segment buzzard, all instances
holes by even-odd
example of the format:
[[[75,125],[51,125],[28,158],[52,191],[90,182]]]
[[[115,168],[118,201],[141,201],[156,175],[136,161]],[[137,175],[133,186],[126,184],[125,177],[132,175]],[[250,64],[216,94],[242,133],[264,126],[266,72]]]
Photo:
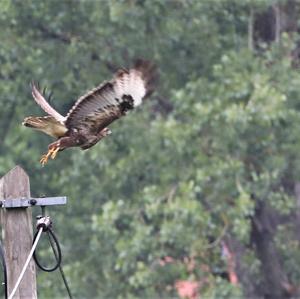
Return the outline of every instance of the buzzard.
[[[124,69],[119,69],[110,81],[105,81],[97,87],[91,90],[77,100],[66,116],[63,116],[54,109],[46,100],[43,95],[37,88],[33,82],[31,86],[33,98],[48,115],[40,117],[32,116],[26,117],[23,122],[23,125],[43,132],[57,139],[54,143],[49,144],[47,153],[41,157],[40,163],[45,166],[50,156],[53,160],[58,152],[70,147],[79,147],[84,150],[90,148],[112,132],[107,127],[114,121],[123,116],[129,111],[141,104],[143,100],[152,93],[155,76],[155,67],[151,62],[143,60],[137,60],[133,67],[128,70]]]

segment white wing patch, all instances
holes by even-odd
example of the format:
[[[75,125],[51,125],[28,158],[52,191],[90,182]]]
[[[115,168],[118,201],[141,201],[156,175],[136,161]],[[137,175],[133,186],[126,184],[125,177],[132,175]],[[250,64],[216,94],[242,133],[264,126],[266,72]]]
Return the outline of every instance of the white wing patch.
[[[127,95],[131,96],[134,102],[134,107],[136,107],[142,103],[142,100],[146,93],[146,90],[145,83],[141,76],[142,74],[138,71],[134,69],[130,69],[129,73],[122,73],[121,76],[117,77],[115,83],[114,89],[117,98],[122,99],[122,95]]]

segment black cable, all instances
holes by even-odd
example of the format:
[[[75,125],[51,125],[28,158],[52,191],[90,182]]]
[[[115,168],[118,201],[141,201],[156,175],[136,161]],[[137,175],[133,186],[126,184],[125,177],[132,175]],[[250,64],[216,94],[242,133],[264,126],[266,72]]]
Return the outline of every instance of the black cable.
[[[5,299],[9,298],[8,297],[7,282],[7,270],[5,258],[3,247],[1,241],[0,243],[0,249],[1,261],[3,269],[4,281],[4,289]]]
[[[59,268],[61,275],[65,285],[67,291],[70,299],[72,299],[73,298],[68,284],[64,273],[63,270],[62,266],[61,265],[61,260],[60,258]],[[51,238],[50,237],[49,233],[48,235],[49,241],[51,245],[53,252],[58,263],[59,257],[60,256],[58,256],[56,251],[55,250],[54,244]],[[54,233],[53,234],[54,236]]]
[[[53,267],[49,268],[44,267],[39,261],[35,250],[33,254],[33,258],[38,267],[42,270],[46,272],[52,272],[56,270],[60,265],[61,264],[62,256],[60,246],[58,241],[55,235],[51,229],[49,227],[47,231],[49,240],[51,240],[51,247],[53,243],[52,242],[51,237],[53,238],[56,248],[55,250],[54,246],[54,244],[52,248],[56,258],[56,263]],[[34,242],[36,238],[38,231],[35,234],[33,241]]]
[[[59,268],[64,284],[68,293],[70,299],[72,299],[73,298],[68,284],[64,273],[61,264],[62,258],[61,249],[58,240],[55,235],[53,231],[48,227],[47,232],[48,238],[54,254],[56,260],[56,264],[51,268],[47,268],[41,265],[41,264],[38,259],[35,251],[33,255],[34,260],[38,267],[42,270],[46,272],[52,272]],[[34,242],[37,235],[36,231],[33,241]]]

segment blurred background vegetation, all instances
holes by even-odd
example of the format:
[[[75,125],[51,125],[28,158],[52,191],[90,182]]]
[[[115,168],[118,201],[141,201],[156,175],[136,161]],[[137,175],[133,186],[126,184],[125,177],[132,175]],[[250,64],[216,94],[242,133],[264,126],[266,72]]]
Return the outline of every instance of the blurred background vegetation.
[[[0,0],[0,98],[0,176],[19,163],[31,177],[32,196],[68,196],[68,205],[49,210],[62,245],[64,268],[75,298],[294,298],[300,295],[300,250],[300,125],[299,22],[300,2],[296,0],[162,0],[60,1]],[[54,91],[54,100],[50,103],[64,115],[75,100],[87,90],[110,78],[116,68],[130,66],[137,56],[153,60],[159,67],[160,81],[155,93],[146,104],[111,126],[113,134],[87,152],[69,148],[43,168],[37,162],[51,140],[47,137],[20,126],[24,116],[44,114],[31,98],[29,83],[33,79]],[[59,274],[38,272],[38,298],[65,298],[66,293]],[[45,249],[43,256],[52,254]]]

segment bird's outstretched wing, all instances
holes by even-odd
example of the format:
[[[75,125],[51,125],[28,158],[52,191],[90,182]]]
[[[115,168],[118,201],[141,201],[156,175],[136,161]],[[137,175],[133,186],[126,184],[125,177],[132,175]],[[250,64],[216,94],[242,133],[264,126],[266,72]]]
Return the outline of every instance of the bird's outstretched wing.
[[[128,70],[124,69],[118,70],[111,81],[105,82],[78,99],[66,117],[65,124],[68,129],[74,128],[87,130],[87,131],[96,133],[103,129],[115,120],[124,115],[127,111],[132,109],[141,104],[143,99],[153,91],[153,84],[155,77],[155,68],[153,64],[144,60],[139,60],[135,63],[134,67]]]
[[[64,122],[66,118],[59,113],[52,107],[50,105],[39,91],[36,87],[34,83],[34,82],[31,83],[32,95],[37,104],[48,114],[53,117],[59,122],[63,123]]]

